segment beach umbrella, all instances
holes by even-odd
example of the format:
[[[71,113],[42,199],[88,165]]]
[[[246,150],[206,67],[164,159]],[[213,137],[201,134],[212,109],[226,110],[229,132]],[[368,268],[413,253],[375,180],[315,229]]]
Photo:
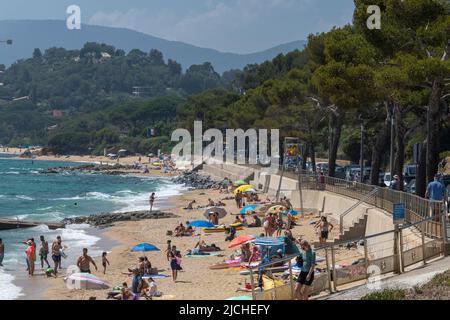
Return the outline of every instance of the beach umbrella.
[[[257,239],[253,236],[249,235],[242,235],[237,237],[230,242],[229,248],[232,248],[241,245],[245,243]]]
[[[211,223],[207,221],[203,220],[197,220],[189,223],[190,226],[194,227],[205,228],[209,228],[214,227],[214,224]]]
[[[249,184],[245,185],[242,185],[235,189],[234,192],[235,194],[239,192],[240,190],[240,192],[244,192],[246,189],[251,188],[255,188],[251,185],[247,185]]]
[[[267,204],[266,204],[260,207],[259,210],[259,211],[265,213],[263,212],[267,212],[271,207],[278,205],[283,205],[282,203],[278,202],[273,202],[275,203]]]
[[[218,207],[210,207],[212,208],[208,208],[204,213],[204,216],[207,218],[209,218],[210,215],[216,213],[218,213],[220,219],[226,216],[227,214],[226,210],[222,208]]]
[[[285,244],[283,239],[278,238],[274,237],[258,237],[253,243],[256,245],[273,247],[271,246],[280,246]]]
[[[298,214],[298,212],[294,210],[290,209],[292,210],[287,210],[283,211],[283,214],[286,215],[289,213],[293,216],[299,215]]]
[[[253,188],[248,188],[243,191],[245,193],[256,193],[256,190]]]
[[[257,205],[247,205],[243,207],[240,211],[241,214],[245,214],[249,211],[252,211],[256,209]]]
[[[69,288],[77,289],[96,290],[108,289],[109,285],[103,280],[91,274],[87,273],[73,273],[66,278],[66,283]]]
[[[283,206],[280,205],[276,205],[271,207],[266,211],[269,213],[278,213],[287,209]]]
[[[233,183],[233,184],[237,186],[246,185],[248,185],[246,184],[248,183],[243,180],[238,180]]]
[[[131,250],[131,252],[138,252],[155,251],[160,251],[160,249],[153,245],[148,243],[142,243],[135,245]]]

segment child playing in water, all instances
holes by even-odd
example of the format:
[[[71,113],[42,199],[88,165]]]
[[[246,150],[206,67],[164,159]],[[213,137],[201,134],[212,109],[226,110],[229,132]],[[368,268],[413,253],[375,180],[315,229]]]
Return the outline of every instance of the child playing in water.
[[[108,259],[107,258],[107,252],[103,252],[102,255],[102,261],[103,269],[104,269],[103,273],[106,274],[106,269],[107,265],[109,266],[110,264]]]

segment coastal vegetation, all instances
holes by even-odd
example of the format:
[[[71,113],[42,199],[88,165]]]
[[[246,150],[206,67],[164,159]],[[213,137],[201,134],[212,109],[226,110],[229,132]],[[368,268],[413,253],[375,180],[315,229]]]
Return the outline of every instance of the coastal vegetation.
[[[440,0],[377,0],[383,15],[381,30],[369,30],[366,25],[368,0],[355,0],[353,24],[309,36],[306,48],[302,51],[297,50],[260,64],[249,65],[242,70],[232,70],[219,75],[209,63],[194,65],[183,71],[178,63],[164,58],[157,49],[147,53],[138,50],[124,51],[104,44],[88,43],[79,50],[52,48],[45,51],[35,50],[33,58],[19,61],[6,69],[3,78],[4,86],[0,88],[0,98],[28,96],[29,100],[0,102],[0,143],[11,145],[42,144],[55,153],[102,153],[104,148],[124,148],[135,154],[171,150],[170,133],[176,127],[192,129],[194,120],[202,120],[204,129],[213,128],[279,128],[282,140],[285,136],[299,137],[314,165],[316,156],[327,157],[329,162],[329,175],[334,176],[336,159],[343,158],[356,162],[360,160],[360,126],[364,128],[364,161],[371,166],[371,183],[378,184],[380,171],[387,166],[391,134],[391,121],[393,121],[394,161],[393,172],[401,177],[404,164],[412,160],[413,144],[421,143],[417,177],[419,195],[424,195],[426,182],[431,180],[437,170],[440,157],[450,150],[450,41],[450,4]],[[144,87],[145,94],[138,97],[132,93],[135,86]],[[155,129],[156,135],[148,135],[149,129]]]
[[[416,286],[410,289],[386,289],[370,293],[361,298],[361,300],[448,300],[450,297],[450,269],[434,276],[430,281],[422,285]]]

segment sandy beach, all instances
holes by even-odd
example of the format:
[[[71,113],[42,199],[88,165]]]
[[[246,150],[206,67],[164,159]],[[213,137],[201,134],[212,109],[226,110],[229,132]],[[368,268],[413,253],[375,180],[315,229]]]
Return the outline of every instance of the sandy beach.
[[[111,263],[105,276],[101,271],[93,273],[114,286],[119,285],[123,282],[130,284],[131,277],[121,273],[136,265],[138,257],[144,255],[140,253],[133,253],[129,250],[136,244],[142,242],[148,242],[157,246],[162,251],[146,253],[153,266],[158,268],[160,273],[171,276],[171,272],[164,252],[168,238],[183,253],[182,265],[183,271],[179,273],[178,280],[175,284],[171,277],[156,280],[159,291],[173,299],[190,299],[209,300],[224,299],[241,295],[251,295],[247,292],[238,292],[237,290],[244,287],[245,281],[249,282],[249,276],[239,275],[240,269],[210,270],[208,266],[226,260],[237,248],[228,248],[228,244],[224,241],[225,237],[223,233],[205,234],[201,231],[196,232],[202,236],[182,237],[166,236],[167,230],[173,230],[180,222],[184,223],[188,220],[204,219],[203,215],[204,209],[192,210],[183,209],[190,200],[196,199],[197,203],[205,205],[209,197],[214,200],[223,199],[226,195],[214,190],[196,190],[171,198],[172,209],[164,210],[177,214],[177,218],[123,222],[116,223],[113,227],[107,229],[105,235],[119,243],[107,256]],[[44,299],[87,299],[91,297],[98,299],[106,299],[108,290],[93,291],[73,290],[67,289],[62,279],[58,279],[48,279],[49,287],[44,294]],[[193,248],[200,238],[204,240],[209,244],[213,243],[223,249],[223,257],[191,258],[185,256],[186,251]],[[302,220],[299,225],[292,230],[295,237],[317,242],[317,236],[313,227],[309,222],[318,220],[316,215],[311,215]],[[361,255],[358,251],[345,249],[339,255],[339,261],[350,263]],[[246,228],[237,234],[259,235],[263,228]],[[233,200],[223,200],[229,213],[237,213],[238,211]],[[232,223],[235,217],[228,214],[221,222]],[[331,239],[339,233],[337,228],[332,231]],[[95,259],[98,266],[102,265],[100,259]]]

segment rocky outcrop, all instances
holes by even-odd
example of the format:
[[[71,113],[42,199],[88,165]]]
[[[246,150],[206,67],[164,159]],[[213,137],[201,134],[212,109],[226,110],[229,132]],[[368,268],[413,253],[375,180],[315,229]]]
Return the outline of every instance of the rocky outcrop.
[[[40,173],[45,174],[57,174],[67,172],[72,172],[95,173],[102,173],[114,175],[129,174],[132,172],[128,171],[121,171],[121,169],[124,170],[136,169],[136,167],[132,165],[121,165],[123,164],[107,165],[88,164],[79,166],[71,167],[57,167],[49,168],[40,172]],[[140,172],[139,170],[135,172]]]
[[[131,212],[107,213],[89,215],[91,216],[82,216],[71,218],[62,219],[62,223],[67,224],[87,224],[98,227],[103,226],[109,226],[116,222],[123,221],[136,221],[150,219],[154,219],[173,218],[177,216],[172,213],[168,212],[156,211],[148,212],[150,211],[135,211]]]
[[[210,189],[214,188],[225,187],[226,184],[222,181],[217,181],[213,180],[210,176],[205,176],[192,171],[185,171],[182,175],[172,178],[172,182],[178,184],[182,184],[193,189]]]

